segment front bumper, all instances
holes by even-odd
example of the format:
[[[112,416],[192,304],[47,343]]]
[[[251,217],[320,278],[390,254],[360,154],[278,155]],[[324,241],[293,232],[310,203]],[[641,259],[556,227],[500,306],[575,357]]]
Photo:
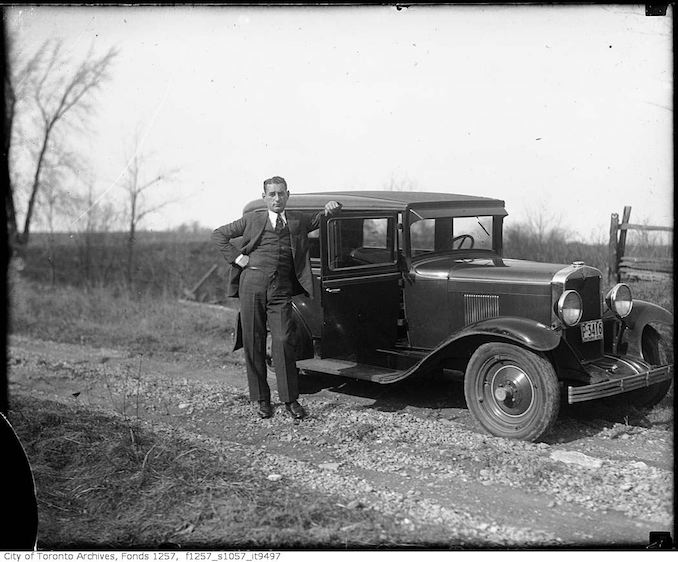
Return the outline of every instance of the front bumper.
[[[568,386],[568,404],[582,402],[611,396],[650,386],[659,383],[672,380],[673,376],[673,364],[654,367],[648,365],[642,361],[635,359],[606,356],[604,359],[588,365],[590,371],[596,371],[599,376],[602,371],[606,374],[608,380],[581,386]]]

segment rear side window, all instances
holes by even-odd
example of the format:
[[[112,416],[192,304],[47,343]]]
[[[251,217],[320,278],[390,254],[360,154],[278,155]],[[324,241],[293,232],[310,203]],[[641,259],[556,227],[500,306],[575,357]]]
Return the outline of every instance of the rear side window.
[[[394,234],[394,217],[389,217],[332,218],[328,222],[328,247],[329,269],[334,270],[339,270],[351,268],[366,268],[394,264],[396,260]]]

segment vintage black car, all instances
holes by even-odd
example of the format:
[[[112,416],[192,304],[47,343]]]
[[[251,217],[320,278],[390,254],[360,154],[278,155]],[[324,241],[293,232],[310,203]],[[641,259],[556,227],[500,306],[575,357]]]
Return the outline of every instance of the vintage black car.
[[[602,296],[602,272],[581,262],[554,264],[502,258],[502,226],[507,213],[502,200],[473,196],[438,193],[371,191],[349,191],[291,195],[287,208],[317,213],[330,198],[343,203],[342,213],[322,219],[321,228],[312,235],[310,252],[317,298],[294,297],[298,366],[304,372],[318,372],[388,384],[424,373],[448,371],[463,376],[465,397],[469,409],[483,430],[497,436],[530,440],[545,436],[557,418],[562,401],[570,404],[623,394],[637,407],[650,407],[664,398],[672,382],[673,365],[659,331],[650,324],[673,324],[672,314],[657,305],[633,299],[628,284],[618,283]],[[262,199],[247,204],[245,212],[265,209]]]

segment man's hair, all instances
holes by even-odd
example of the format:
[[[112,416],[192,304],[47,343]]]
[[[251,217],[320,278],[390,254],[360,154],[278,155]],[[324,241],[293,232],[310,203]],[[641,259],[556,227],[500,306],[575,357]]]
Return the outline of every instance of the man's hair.
[[[265,180],[263,183],[263,190],[265,194],[267,191],[267,186],[270,185],[283,185],[287,191],[287,184],[284,178],[283,178],[279,176],[275,176]]]

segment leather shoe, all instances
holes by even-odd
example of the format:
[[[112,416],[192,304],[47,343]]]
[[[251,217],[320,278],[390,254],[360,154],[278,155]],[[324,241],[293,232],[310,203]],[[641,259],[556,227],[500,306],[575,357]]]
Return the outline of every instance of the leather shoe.
[[[273,410],[270,401],[264,400],[259,400],[259,406],[258,413],[260,417],[265,419],[273,417]]]
[[[296,401],[290,402],[284,404],[288,412],[296,419],[302,419],[306,417],[307,413],[303,407]]]

